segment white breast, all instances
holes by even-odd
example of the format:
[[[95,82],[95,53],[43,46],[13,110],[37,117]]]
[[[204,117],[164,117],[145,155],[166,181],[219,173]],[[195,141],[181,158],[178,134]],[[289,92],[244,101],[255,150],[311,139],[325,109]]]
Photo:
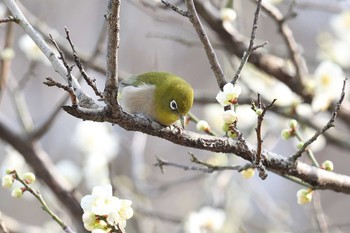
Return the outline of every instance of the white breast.
[[[150,117],[154,119],[155,118],[154,99],[155,86],[154,85],[150,85],[144,84],[146,85],[141,85],[136,87],[134,86],[128,86],[122,87],[120,94],[120,96],[118,99],[120,104],[125,111],[131,113],[141,113]]]

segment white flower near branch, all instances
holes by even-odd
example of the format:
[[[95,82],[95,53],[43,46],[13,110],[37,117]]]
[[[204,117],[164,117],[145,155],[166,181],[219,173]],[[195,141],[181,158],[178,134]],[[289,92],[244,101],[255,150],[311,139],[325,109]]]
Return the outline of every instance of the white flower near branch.
[[[338,65],[330,61],[323,61],[316,69],[314,75],[314,98],[312,103],[312,107],[314,111],[324,111],[330,106],[331,102],[339,98],[340,93],[342,86],[343,81],[345,77],[342,68]]]
[[[341,39],[348,41],[350,40],[350,23],[349,25],[350,19],[350,12],[349,10],[345,10],[347,11],[344,11],[340,14],[338,14],[331,18],[330,23],[331,26],[336,35]]]
[[[89,121],[85,121],[79,123],[76,128],[75,133],[73,138],[75,146],[85,155],[95,154],[99,154],[101,156],[106,157],[108,161],[113,158],[118,154],[119,150],[119,140],[116,134],[113,133],[111,128],[107,125],[102,123],[98,123]]]
[[[86,229],[93,232],[110,232],[114,227],[119,228],[123,233],[126,226],[126,221],[133,216],[133,210],[131,207],[132,202],[129,200],[120,199],[114,196],[112,192],[112,185],[103,185],[94,187],[91,195],[84,196],[81,200],[81,206],[84,211],[82,218]]]
[[[207,207],[203,207],[197,212],[191,212],[185,224],[185,232],[188,233],[211,233],[220,232],[220,231],[223,227],[226,217],[225,213],[223,210],[210,207],[206,206]]]
[[[221,91],[217,94],[216,99],[222,106],[227,106],[231,104],[235,104],[237,103],[237,99],[241,93],[241,89],[239,86],[235,85],[234,87],[232,83],[228,83],[224,85],[223,90],[224,91]]]

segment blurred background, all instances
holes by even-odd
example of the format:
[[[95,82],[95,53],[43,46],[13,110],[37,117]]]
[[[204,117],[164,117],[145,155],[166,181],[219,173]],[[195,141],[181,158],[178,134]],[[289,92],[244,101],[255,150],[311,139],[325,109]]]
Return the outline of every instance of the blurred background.
[[[113,182],[118,197],[133,200],[134,216],[128,223],[126,232],[196,232],[200,233],[219,232],[301,232],[350,232],[349,210],[350,204],[348,195],[331,191],[315,191],[312,202],[306,205],[298,205],[296,194],[302,186],[269,172],[267,179],[263,181],[256,175],[248,180],[236,171],[225,171],[208,174],[169,166],[162,171],[154,165],[158,158],[187,166],[198,166],[191,163],[190,152],[201,160],[221,165],[245,164],[240,158],[231,154],[219,154],[176,145],[163,139],[153,137],[137,132],[128,132],[114,124],[85,122],[75,118],[61,110],[55,114],[61,105],[69,105],[70,101],[63,102],[67,94],[60,89],[44,86],[43,82],[47,76],[63,82],[28,39],[21,28],[13,23],[13,58],[6,88],[2,90],[0,98],[0,122],[24,139],[26,133],[54,119],[37,144],[56,165],[57,171],[66,179],[67,187],[79,197],[90,193],[94,186]],[[222,134],[221,127],[222,107],[214,101],[219,89],[205,53],[194,29],[187,19],[166,8],[159,1],[143,0],[126,0],[121,3],[121,23],[119,59],[120,77],[124,77],[148,71],[167,71],[182,77],[193,86],[198,100],[205,96],[206,101],[195,101],[192,111],[198,118],[208,121],[213,130]],[[103,91],[105,75],[105,17],[107,1],[96,0],[82,1],[44,1],[20,1],[24,13],[46,39],[50,32],[64,50],[70,52],[63,27],[68,27],[72,39],[89,75],[95,78],[99,89]],[[347,13],[350,21],[349,1],[342,0],[278,1],[266,1],[286,15],[293,10],[298,14],[288,22],[304,58],[309,72],[310,88],[316,86],[312,81],[321,62],[330,61],[345,73],[348,72],[350,57],[350,37],[342,40],[336,24],[337,18]],[[9,190],[0,189],[0,208],[2,219],[13,232],[62,232],[31,196],[26,194],[23,199],[17,200],[11,197]],[[247,63],[239,83],[243,87],[242,98],[256,98],[257,91],[269,100],[277,98],[277,106],[288,106],[298,103],[302,108],[296,111],[322,124],[330,118],[327,112],[314,111],[308,106],[301,105],[298,97],[283,84]],[[249,39],[256,4],[252,1],[234,0],[233,7],[225,1],[202,1],[215,10],[217,17],[227,21]],[[284,141],[280,136],[281,130],[288,127],[289,118],[283,117],[272,111],[266,115],[263,126],[264,148],[284,156],[292,155],[296,150],[293,140]],[[277,24],[266,14],[262,12],[257,33],[257,43],[269,42],[261,51],[286,59],[286,66],[290,65],[288,50],[279,32]],[[318,161],[331,160],[337,173],[350,175],[350,164],[349,149],[330,143],[323,137],[315,142],[314,152]],[[227,79],[231,79],[234,75],[240,60],[227,50],[214,30],[204,23]],[[21,173],[31,170],[22,157],[10,144],[0,140],[0,171],[2,176],[6,168],[13,167]],[[256,117],[249,104],[241,104],[238,109],[238,127],[251,144],[256,144],[255,130]],[[44,183],[40,182],[36,186],[56,212],[74,228],[74,223],[55,196]],[[0,27],[0,40],[3,60],[7,25],[2,23]],[[337,130],[348,137],[350,129],[346,123],[336,122]],[[202,218],[209,219],[207,230],[198,231]],[[305,138],[312,134],[311,127],[302,127]],[[83,89],[93,96],[92,89],[82,82]],[[187,130],[197,131],[195,123],[189,123]],[[3,9],[1,18],[6,18],[6,7],[0,2]],[[235,9],[224,16],[223,8]],[[178,1],[172,2],[184,9],[185,5]],[[73,72],[78,76],[76,67]]]

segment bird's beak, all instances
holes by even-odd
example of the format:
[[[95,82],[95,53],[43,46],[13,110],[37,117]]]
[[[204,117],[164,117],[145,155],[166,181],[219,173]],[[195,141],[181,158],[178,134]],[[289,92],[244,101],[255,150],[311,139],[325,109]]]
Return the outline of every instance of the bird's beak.
[[[179,114],[179,119],[181,123],[183,130],[184,128],[184,116]]]

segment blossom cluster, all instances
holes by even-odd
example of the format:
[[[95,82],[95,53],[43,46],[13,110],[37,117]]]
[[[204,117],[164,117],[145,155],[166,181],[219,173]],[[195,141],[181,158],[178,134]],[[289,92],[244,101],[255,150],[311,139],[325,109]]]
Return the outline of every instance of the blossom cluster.
[[[216,100],[224,107],[233,105],[237,105],[238,101],[238,98],[241,93],[241,89],[238,85],[234,86],[232,83],[228,83],[224,85],[223,90],[218,93],[216,97]],[[229,109],[224,112],[222,117],[225,124],[224,123],[223,129],[226,133],[227,131],[228,136],[235,138],[236,136],[235,132],[232,131],[232,127],[231,127],[237,120],[237,114],[234,109]]]
[[[33,184],[36,180],[36,176],[33,173],[29,172],[24,173],[20,178],[17,173],[14,169],[6,169],[6,175],[2,177],[2,186],[3,188],[7,188],[9,189],[13,187],[14,182],[16,179],[22,182],[27,185]],[[18,198],[22,197],[24,192],[27,190],[26,187],[21,187],[17,186],[12,189],[11,196],[17,198]]]
[[[81,200],[81,206],[83,209],[84,213],[82,217],[83,222],[86,229],[95,233],[101,233],[114,232],[118,230],[125,233],[126,221],[133,216],[133,210],[131,207],[132,202],[130,200],[122,199],[113,196],[112,189],[112,185],[103,185],[94,187],[91,195],[84,196]]]

